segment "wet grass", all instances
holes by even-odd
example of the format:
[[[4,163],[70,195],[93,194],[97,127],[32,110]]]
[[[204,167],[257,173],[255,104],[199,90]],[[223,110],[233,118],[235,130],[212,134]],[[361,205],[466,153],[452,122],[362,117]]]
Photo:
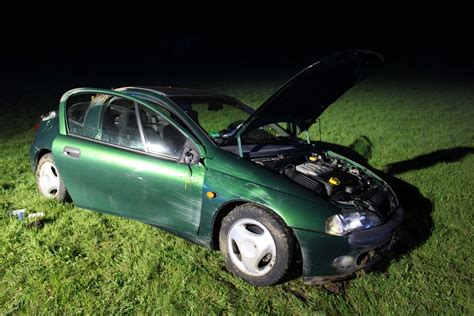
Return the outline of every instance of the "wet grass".
[[[458,82],[375,78],[363,82],[344,96],[321,117],[322,140],[349,146],[368,157],[368,165],[389,173],[408,211],[408,226],[396,250],[372,272],[337,287],[305,286],[300,278],[273,287],[255,288],[228,274],[219,253],[210,251],[141,223],[79,209],[70,204],[61,205],[39,197],[29,164],[28,149],[34,134],[33,126],[40,114],[54,108],[57,100],[48,95],[48,90],[19,99],[3,96],[0,121],[0,313],[86,313],[90,314],[195,312],[200,314],[225,312],[266,313],[272,312],[298,314],[329,313],[411,314],[421,313],[474,314],[472,241],[474,170],[474,94],[472,82]],[[205,87],[235,96],[252,105],[258,105],[282,82],[277,80],[251,82],[228,80],[227,82],[199,84]],[[46,212],[44,227],[32,228],[10,216],[9,211],[25,207],[28,213]],[[316,124],[311,130],[312,139],[319,139],[319,129]]]

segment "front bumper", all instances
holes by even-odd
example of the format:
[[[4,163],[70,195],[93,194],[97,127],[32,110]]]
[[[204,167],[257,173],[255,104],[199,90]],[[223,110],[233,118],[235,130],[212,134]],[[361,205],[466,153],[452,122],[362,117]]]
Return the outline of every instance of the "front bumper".
[[[355,272],[362,269],[367,269],[379,260],[382,253],[389,249],[394,241],[393,237],[395,232],[402,222],[404,218],[404,211],[400,206],[394,213],[390,220],[383,225],[362,231],[352,233],[347,236],[334,236],[323,233],[294,229],[295,234],[300,244],[303,258],[303,276],[305,284],[321,284],[346,278]]]

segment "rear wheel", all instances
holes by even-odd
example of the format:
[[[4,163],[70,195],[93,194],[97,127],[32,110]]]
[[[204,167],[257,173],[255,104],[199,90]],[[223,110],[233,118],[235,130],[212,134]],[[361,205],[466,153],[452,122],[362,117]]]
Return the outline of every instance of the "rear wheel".
[[[270,211],[258,206],[251,204],[244,204],[237,207],[233,210],[223,219],[219,236],[219,242],[221,251],[225,259],[227,267],[233,274],[238,276],[250,283],[257,286],[273,285],[282,280],[287,273],[293,256],[294,246],[294,239],[291,231],[279,217]]]
[[[68,197],[66,188],[64,184],[57,168],[54,161],[51,153],[46,153],[48,154],[43,155],[39,161],[36,172],[36,178],[39,191],[44,196],[48,198],[53,198],[60,202],[64,202]]]

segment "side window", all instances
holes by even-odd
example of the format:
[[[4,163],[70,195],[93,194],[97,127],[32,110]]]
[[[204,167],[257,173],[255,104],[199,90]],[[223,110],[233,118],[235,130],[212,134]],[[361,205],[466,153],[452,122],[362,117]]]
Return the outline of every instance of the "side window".
[[[79,94],[68,99],[67,104],[67,120],[69,133],[137,150],[145,150],[141,139],[134,102],[129,100],[105,94]]]
[[[83,124],[85,115],[86,114],[90,104],[89,102],[77,102],[79,103],[75,103],[70,106],[68,111],[68,115],[70,122],[72,122],[76,124]]]
[[[180,159],[183,150],[188,137],[183,134],[166,119],[174,117],[170,112],[162,108],[165,117],[149,109],[130,100],[106,94],[78,94],[69,98],[66,105],[68,130],[70,134],[76,135],[136,150],[147,151],[154,154],[167,156],[171,158]],[[146,146],[142,143],[144,138]],[[140,130],[141,126],[143,135]]]
[[[139,114],[148,150],[151,153],[169,156],[178,159],[181,155],[187,139],[182,133],[165,119],[157,113],[139,105]],[[163,109],[166,116],[171,117],[170,113]]]
[[[94,95],[88,94],[78,94],[80,95],[75,95],[69,98],[67,102],[67,119],[69,133],[72,134],[96,139],[100,134],[100,114],[102,106],[99,104],[92,102]]]
[[[102,120],[101,139],[102,141],[137,150],[144,150],[144,146],[141,138],[135,107],[135,103],[126,99],[112,97],[108,103],[104,106],[104,111]]]

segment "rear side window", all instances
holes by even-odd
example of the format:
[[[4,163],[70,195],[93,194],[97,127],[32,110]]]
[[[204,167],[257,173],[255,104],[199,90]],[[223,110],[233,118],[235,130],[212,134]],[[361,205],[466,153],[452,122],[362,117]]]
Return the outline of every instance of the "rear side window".
[[[68,99],[67,108],[67,116],[69,133],[95,139],[99,138],[99,129],[100,125],[99,123],[102,106],[96,102],[92,102],[95,95],[85,94],[75,95]]]
[[[72,104],[69,109],[68,112],[68,116],[71,121],[77,124],[82,124],[84,120],[85,115],[89,107],[90,103],[88,102],[77,102],[79,103]]]
[[[79,94],[68,99],[67,106],[67,120],[69,133],[80,136],[93,139],[120,146],[137,150],[144,150],[144,146],[141,137],[136,114],[134,102],[129,100],[105,94]]]

